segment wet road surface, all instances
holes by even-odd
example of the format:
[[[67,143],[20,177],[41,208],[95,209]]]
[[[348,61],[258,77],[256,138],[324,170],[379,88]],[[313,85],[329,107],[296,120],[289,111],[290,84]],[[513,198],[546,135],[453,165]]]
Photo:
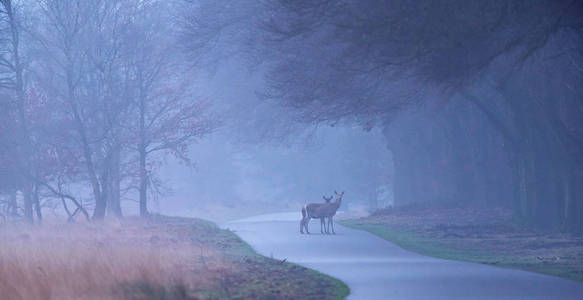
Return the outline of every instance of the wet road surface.
[[[323,235],[319,233],[320,227],[319,220],[311,220],[310,225],[311,235],[300,235],[299,228],[300,212],[263,215],[225,223],[221,227],[231,229],[254,248],[260,254],[278,259],[284,259],[326,273],[343,281],[352,289],[348,299],[583,299],[583,284],[565,279],[517,270],[500,268],[479,264],[438,259],[427,257],[404,250],[397,246],[367,232],[351,229],[335,224],[336,235]]]

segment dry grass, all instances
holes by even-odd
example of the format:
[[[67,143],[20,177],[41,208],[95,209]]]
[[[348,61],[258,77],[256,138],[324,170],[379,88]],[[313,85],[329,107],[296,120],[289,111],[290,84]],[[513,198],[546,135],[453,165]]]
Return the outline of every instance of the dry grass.
[[[259,256],[232,232],[218,229],[214,224],[200,219],[154,216],[148,220],[126,218],[120,221],[66,224],[45,224],[41,226],[0,226],[0,299],[189,299],[343,299],[349,292],[347,287],[339,281],[303,267]]]
[[[184,292],[208,289],[213,285],[215,273],[230,268],[229,264],[220,258],[214,250],[203,244],[194,242],[189,236],[188,228],[173,227],[168,224],[153,224],[139,220],[126,220],[122,222],[70,224],[46,224],[41,227],[26,226],[0,228],[0,290],[4,299],[92,299],[115,298],[119,299],[154,298],[164,298],[167,293],[176,293],[172,298],[193,298]]]

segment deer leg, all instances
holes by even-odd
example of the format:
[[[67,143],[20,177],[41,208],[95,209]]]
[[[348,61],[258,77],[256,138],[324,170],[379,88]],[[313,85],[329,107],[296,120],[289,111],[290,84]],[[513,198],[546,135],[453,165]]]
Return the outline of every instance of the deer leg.
[[[307,211],[307,206],[303,206],[301,210],[302,215],[302,219],[300,223],[300,233],[303,234],[303,228],[305,227],[307,235],[309,233],[307,225],[307,224],[310,218],[310,216]]]
[[[308,217],[306,217],[303,222],[303,225],[305,229],[306,233],[306,234],[310,234],[308,229],[308,225],[310,218]]]
[[[333,224],[332,217],[331,217],[329,218],[328,219],[328,229],[330,233],[331,229],[333,233]]]
[[[325,223],[324,219],[326,218],[320,218],[321,232],[322,234],[325,233],[326,225],[325,227]]]
[[[329,225],[329,230],[330,232],[330,228],[333,234],[334,232],[333,223],[333,219],[331,216],[328,220],[329,224],[328,227]]]

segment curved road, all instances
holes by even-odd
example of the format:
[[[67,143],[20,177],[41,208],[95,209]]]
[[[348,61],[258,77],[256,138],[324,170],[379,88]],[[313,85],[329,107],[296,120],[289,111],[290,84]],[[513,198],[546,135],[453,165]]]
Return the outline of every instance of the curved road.
[[[319,220],[311,220],[310,225],[311,235],[299,235],[300,212],[265,215],[229,222],[222,226],[232,230],[248,243],[260,254],[297,263],[333,276],[345,282],[351,289],[350,299],[583,299],[583,284],[564,279],[517,270],[500,268],[479,264],[438,259],[427,257],[404,250],[367,232],[351,229],[335,224],[337,235],[319,235]]]

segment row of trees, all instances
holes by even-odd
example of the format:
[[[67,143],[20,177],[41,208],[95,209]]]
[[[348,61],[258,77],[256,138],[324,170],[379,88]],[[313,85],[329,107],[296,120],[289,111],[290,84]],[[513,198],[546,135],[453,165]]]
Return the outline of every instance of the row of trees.
[[[192,72],[183,63],[182,51],[176,42],[178,33],[176,18],[177,4],[172,1],[107,0],[57,0],[23,1],[1,0],[0,15],[0,119],[0,194],[11,195],[3,198],[2,207],[4,215],[22,216],[29,221],[42,218],[42,207],[61,205],[71,219],[81,213],[88,219],[102,219],[105,215],[122,216],[121,200],[134,191],[139,195],[140,215],[148,215],[148,195],[152,195],[160,185],[154,173],[165,155],[172,154],[188,163],[187,147],[190,142],[211,132],[218,124],[209,112],[209,102],[196,96]],[[16,191],[22,191],[23,203],[17,202]]]
[[[257,18],[264,39],[259,51],[267,65],[268,96],[295,113],[296,119],[307,124],[348,122],[361,124],[366,130],[379,125],[384,130],[395,164],[395,203],[427,202],[469,204],[488,206],[503,205],[513,208],[516,216],[533,225],[576,231],[583,229],[583,125],[583,4],[579,1],[440,1],[374,0],[370,1],[340,0],[297,1],[271,0],[263,2],[263,14]]]

